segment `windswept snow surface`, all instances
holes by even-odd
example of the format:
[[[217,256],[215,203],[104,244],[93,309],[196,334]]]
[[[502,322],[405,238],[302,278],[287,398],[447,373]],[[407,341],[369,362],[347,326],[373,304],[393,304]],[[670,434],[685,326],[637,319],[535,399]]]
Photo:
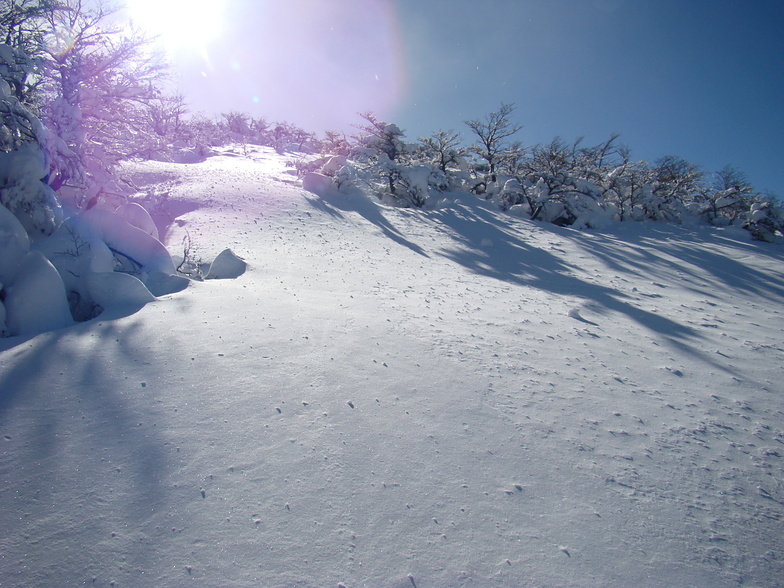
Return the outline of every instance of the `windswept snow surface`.
[[[579,232],[511,217],[467,198],[439,211],[391,210],[361,197],[308,194],[285,168],[285,158],[263,150],[248,157],[226,154],[194,165],[147,163],[129,167],[139,187],[167,195],[153,215],[171,254],[181,253],[186,230],[196,255],[209,260],[228,247],[249,266],[238,279],[199,282],[115,321],[107,316],[36,337],[0,339],[0,586],[360,586],[414,588],[456,586],[776,586],[784,579],[784,371],[784,262],[781,245],[751,242],[734,230],[631,223],[611,226],[604,232]]]

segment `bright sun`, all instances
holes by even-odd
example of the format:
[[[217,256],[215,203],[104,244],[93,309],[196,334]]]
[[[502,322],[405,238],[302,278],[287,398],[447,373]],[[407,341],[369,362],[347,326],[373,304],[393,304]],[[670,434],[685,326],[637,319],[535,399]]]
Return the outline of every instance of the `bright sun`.
[[[166,49],[171,51],[188,46],[201,48],[221,35],[223,26],[223,16],[226,0],[127,0],[126,5],[130,16],[134,23],[151,34],[159,37]]]

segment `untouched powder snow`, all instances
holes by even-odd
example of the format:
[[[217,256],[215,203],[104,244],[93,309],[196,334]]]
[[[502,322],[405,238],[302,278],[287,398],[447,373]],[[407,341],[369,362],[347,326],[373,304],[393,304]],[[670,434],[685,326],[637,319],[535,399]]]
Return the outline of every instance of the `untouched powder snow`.
[[[781,245],[751,242],[731,229],[688,228],[648,223],[613,224],[604,232],[580,232],[514,218],[469,197],[434,212],[386,208],[362,197],[309,194],[285,168],[285,158],[265,150],[246,158],[227,154],[196,164],[143,163],[127,168],[142,190],[164,196],[152,215],[171,254],[181,254],[183,239],[189,235],[193,254],[209,261],[228,248],[248,266],[237,279],[198,282],[115,321],[108,316],[34,337],[0,341],[0,586],[318,586],[424,588],[436,586],[776,586],[784,579],[784,403],[782,399],[784,264]]]

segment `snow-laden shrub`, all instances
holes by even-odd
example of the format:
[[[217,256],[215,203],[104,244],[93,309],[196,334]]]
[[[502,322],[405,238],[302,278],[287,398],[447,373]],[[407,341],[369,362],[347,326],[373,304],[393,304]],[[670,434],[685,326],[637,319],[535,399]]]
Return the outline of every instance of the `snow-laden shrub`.
[[[0,154],[0,203],[15,215],[29,235],[34,239],[51,234],[62,221],[62,209],[54,192],[44,181],[48,171],[43,150],[39,144],[32,142],[27,142],[11,152]]]
[[[540,176],[534,181],[527,179],[523,182],[514,177],[501,179],[505,181],[495,197],[503,210],[513,211],[516,216],[523,216],[527,213],[532,219],[564,226],[572,226],[579,229],[604,227],[619,210],[603,200],[603,191],[597,184],[584,178],[576,177],[566,173],[562,173],[556,176]],[[488,187],[492,188],[496,185],[491,183]]]
[[[334,177],[342,167],[346,166],[347,158],[345,155],[337,155],[328,158],[321,168],[321,173],[329,177]]]
[[[0,304],[0,337],[10,336],[10,331],[7,325],[7,313],[2,299],[7,295],[7,286],[13,282],[22,262],[29,253],[30,242],[26,232],[15,216],[4,207],[0,205],[0,256]]]
[[[149,212],[142,206],[135,202],[127,202],[116,208],[115,213],[124,219],[131,225],[140,229],[152,236],[155,240],[159,239],[159,232]]]
[[[5,307],[2,301],[0,301],[0,338],[10,336],[10,331],[8,328],[6,320],[6,312]]]
[[[369,113],[361,115],[369,124],[360,127],[361,134],[357,138],[356,149],[351,153],[354,158],[361,158],[378,154],[384,154],[390,161],[395,161],[406,152],[406,146],[403,141],[404,133],[397,125],[380,121],[373,115]]]
[[[174,264],[168,251],[151,233],[149,217],[134,207],[126,207],[116,212],[93,209],[67,219],[53,235],[37,244],[35,248],[47,257],[62,277],[63,285],[73,319],[85,320],[95,317],[107,308],[120,307],[135,309],[161,295],[183,289],[187,284],[187,279],[177,277]]]
[[[512,177],[505,181],[500,193],[500,205],[503,211],[527,202],[525,195],[525,190],[522,184],[518,178]]]
[[[34,72],[35,66],[34,61],[23,51],[10,45],[2,43],[0,46],[0,78],[7,82],[14,96],[18,99],[25,91],[26,79]]]
[[[23,53],[7,45],[0,44],[0,204],[13,213],[30,236],[35,239],[51,233],[63,218],[58,200],[46,181],[49,171],[43,144],[47,135],[38,118],[21,103],[12,88],[23,86],[32,66],[30,60]]]
[[[346,191],[356,186],[359,178],[357,167],[350,162],[348,162],[338,169],[335,173],[331,181],[338,191]]]
[[[681,201],[669,198],[662,194],[660,183],[645,184],[640,191],[639,198],[635,205],[637,211],[635,214],[639,217],[642,213],[642,218],[656,221],[667,222],[677,222],[680,220],[682,213],[686,211],[685,205]]]
[[[749,231],[754,239],[769,242],[774,242],[776,238],[784,236],[784,206],[777,206],[771,198],[764,197],[752,204],[743,226]]]
[[[415,165],[413,166],[400,168],[395,183],[395,192],[392,199],[393,203],[399,206],[406,207],[423,208],[434,198],[438,199],[438,195],[448,189],[449,183],[446,173],[437,168],[427,165]]]

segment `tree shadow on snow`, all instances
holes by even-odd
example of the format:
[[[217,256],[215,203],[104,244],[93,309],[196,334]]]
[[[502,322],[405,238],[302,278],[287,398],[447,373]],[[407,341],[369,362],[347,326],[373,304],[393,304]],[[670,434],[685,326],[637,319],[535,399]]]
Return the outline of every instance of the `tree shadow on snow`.
[[[170,469],[164,449],[165,427],[157,427],[157,390],[146,383],[155,381],[155,359],[147,353],[137,325],[119,325],[110,320],[81,324],[40,335],[30,345],[0,352],[5,367],[0,374],[0,428],[5,432],[5,466],[11,466],[1,474],[5,484],[21,492],[37,490],[35,506],[18,506],[36,509],[44,515],[54,502],[61,509],[70,507],[80,512],[68,512],[69,518],[83,518],[78,531],[88,537],[105,537],[124,523],[129,527],[137,526],[152,515],[163,511],[168,490],[163,481]],[[135,552],[130,554],[136,562],[156,558],[154,547],[134,541]],[[6,534],[31,532],[28,523],[0,517]],[[139,401],[132,397],[141,394],[149,399],[150,409],[139,415]],[[89,560],[90,546],[84,545],[84,569],[95,563]]]
[[[429,257],[425,251],[418,245],[410,241],[395,227],[389,221],[384,215],[381,207],[368,200],[368,197],[341,193],[335,191],[315,197],[305,196],[305,200],[314,208],[340,220],[346,220],[343,212],[355,212],[361,215],[366,220],[380,229],[382,233],[393,241],[424,257]]]
[[[728,369],[693,346],[701,336],[694,329],[669,318],[636,306],[633,299],[616,289],[588,282],[574,275],[576,266],[548,251],[525,242],[521,234],[513,231],[513,224],[499,223],[494,214],[478,206],[451,208],[428,213],[428,218],[457,242],[457,246],[439,252],[445,257],[475,273],[513,284],[537,289],[554,294],[582,299],[608,311],[617,312],[649,330],[670,341],[677,347],[721,369]],[[561,236],[567,229],[538,225],[541,229]]]
[[[600,259],[611,269],[619,272],[630,273],[642,278],[653,279],[676,272],[682,277],[684,286],[706,296],[717,297],[717,287],[756,295],[774,302],[780,302],[784,296],[784,274],[780,271],[757,267],[749,263],[749,259],[762,260],[780,268],[784,267],[784,250],[780,245],[743,240],[744,234],[735,239],[731,233],[725,234],[712,227],[683,227],[645,223],[645,233],[640,235],[640,227],[630,222],[629,226],[617,225],[612,233],[568,233],[563,235],[588,253]]]

